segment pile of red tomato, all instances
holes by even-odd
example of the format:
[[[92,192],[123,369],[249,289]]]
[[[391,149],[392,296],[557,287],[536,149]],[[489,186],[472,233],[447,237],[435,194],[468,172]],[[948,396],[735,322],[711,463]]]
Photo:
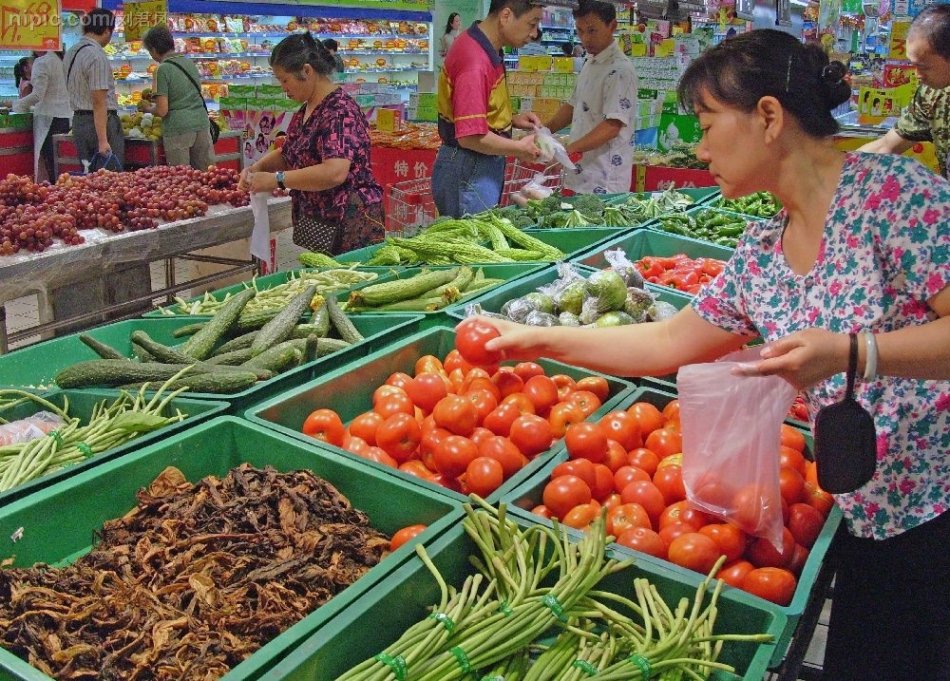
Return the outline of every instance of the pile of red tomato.
[[[716,277],[724,269],[725,261],[711,258],[702,258],[692,259],[683,253],[668,257],[654,256],[647,256],[634,263],[646,282],[667,286],[691,294],[697,293],[702,285]]]
[[[783,424],[780,451],[780,481],[784,526],[782,551],[778,551],[769,541],[749,536],[740,529],[688,506],[683,482],[678,400],[671,400],[662,411],[649,402],[636,402],[626,410],[610,412],[598,421],[570,424],[564,437],[569,459],[557,465],[543,491],[542,503],[532,510],[538,516],[559,518],[566,525],[583,530],[607,507],[607,529],[619,544],[706,574],[723,554],[727,561],[717,574],[724,582],[784,606],[791,602],[801,570],[833,504],[832,497],[818,487],[814,464],[804,457],[805,438],[798,430]]]
[[[608,380],[600,375],[575,379],[565,374],[548,376],[538,363],[524,362],[511,366],[474,367],[455,349],[442,360],[430,354],[416,360],[413,376],[397,371],[372,393],[372,408],[356,417],[346,426],[332,409],[317,409],[306,418],[302,431],[358,455],[462,493],[474,493],[486,497],[531,460],[561,438],[569,424],[581,422],[598,409],[609,394]]]

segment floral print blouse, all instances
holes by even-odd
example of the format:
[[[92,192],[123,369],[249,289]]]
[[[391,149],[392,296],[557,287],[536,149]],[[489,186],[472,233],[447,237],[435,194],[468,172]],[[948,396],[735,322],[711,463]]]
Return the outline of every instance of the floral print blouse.
[[[881,334],[937,318],[926,302],[950,284],[950,184],[915,161],[900,155],[848,154],[826,222],[825,232],[816,262],[806,275],[795,274],[782,253],[782,235],[786,220],[784,212],[769,221],[750,223],[735,253],[720,276],[705,286],[696,297],[692,306],[702,318],[725,330],[770,341],[813,326],[842,334],[867,330]],[[874,418],[877,436],[877,468],[871,480],[853,493],[835,495],[852,535],[885,540],[945,513],[950,500],[950,381],[878,377],[869,382],[857,381],[856,398]],[[819,408],[841,400],[845,390],[845,374],[838,374],[808,389],[806,397],[812,420]]]
[[[305,104],[294,114],[287,132],[287,139],[282,149],[283,157],[290,168],[297,169],[319,164],[328,159],[348,159],[351,163],[349,173],[344,183],[330,190],[312,192],[291,190],[293,217],[305,215],[314,219],[338,221],[343,218],[350,194],[356,192],[366,205],[382,203],[382,189],[373,176],[371,167],[369,127],[365,117],[355,100],[339,88],[329,94],[312,113],[308,120],[303,121]]]

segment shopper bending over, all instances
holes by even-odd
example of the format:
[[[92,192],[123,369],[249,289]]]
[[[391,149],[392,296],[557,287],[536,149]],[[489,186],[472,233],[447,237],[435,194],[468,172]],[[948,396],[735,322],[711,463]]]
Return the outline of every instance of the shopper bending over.
[[[532,162],[539,154],[532,134],[517,141],[512,140],[512,128],[533,129],[541,122],[533,112],[513,116],[505,76],[504,61],[499,51],[504,47],[521,48],[536,36],[542,13],[541,6],[530,0],[491,0],[487,19],[473,25],[456,39],[441,71],[438,87],[438,126],[442,142],[433,169],[432,194],[440,214],[457,217],[469,213],[476,213],[497,206],[501,197],[505,173],[505,156],[511,156]]]
[[[274,48],[269,61],[274,74],[290,98],[303,104],[291,120],[283,147],[270,152],[242,172],[240,186],[255,192],[271,192],[276,188],[289,189],[292,197],[293,240],[296,245],[333,255],[381,241],[384,236],[384,217],[381,187],[371,175],[369,125],[356,102],[330,79],[335,67],[333,55],[308,33],[288,36]]]
[[[214,163],[213,145],[210,134],[208,113],[200,87],[200,74],[191,60],[175,51],[174,40],[167,26],[157,26],[150,29],[143,38],[143,43],[150,55],[159,65],[155,73],[154,104],[143,100],[139,108],[162,118],[162,139],[166,162],[169,166],[188,165],[196,169],[204,170]]]
[[[772,220],[751,223],[724,271],[698,293],[691,306],[664,322],[600,329],[528,327],[491,319],[503,335],[487,344],[514,359],[545,357],[621,375],[663,375],[689,363],[712,361],[760,335],[767,342],[748,374],[781,376],[805,392],[811,413],[842,398],[852,332],[859,334],[859,372],[865,369],[867,332],[878,348],[877,374],[857,383],[856,398],[873,416],[877,435],[877,467],[872,479],[853,493],[835,496],[847,525],[833,547],[837,571],[823,677],[835,681],[946,680],[950,669],[950,436],[950,183],[903,156],[838,152],[829,141],[838,126],[829,112],[851,96],[841,63],[831,64],[818,46],[805,46],[788,34],[769,29],[740,34],[703,54],[689,66],[679,86],[680,101],[696,110],[704,134],[697,150],[728,199],[770,190],[786,208]]]
[[[909,106],[894,128],[882,137],[862,146],[859,151],[878,153],[902,153],[922,141],[930,141],[934,144],[940,172],[945,177],[950,178],[950,4],[935,4],[923,10],[914,20],[907,35],[906,50],[908,58],[917,69],[920,84]]]
[[[563,104],[546,124],[554,133],[570,125],[572,134],[566,151],[582,155],[576,171],[565,171],[564,186],[576,193],[591,193],[598,194],[630,192],[634,152],[632,141],[635,130],[637,80],[632,60],[626,57],[613,37],[617,29],[616,8],[612,3],[587,0],[581,0],[578,9],[573,11],[576,30],[589,56],[581,69],[570,101]]]

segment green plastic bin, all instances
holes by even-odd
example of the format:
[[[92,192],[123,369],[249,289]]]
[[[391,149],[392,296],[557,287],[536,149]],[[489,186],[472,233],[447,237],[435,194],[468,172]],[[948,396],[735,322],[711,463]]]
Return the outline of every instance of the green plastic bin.
[[[316,409],[326,407],[336,411],[345,424],[372,407],[372,392],[394,372],[413,374],[416,360],[427,354],[442,358],[454,348],[455,335],[451,328],[443,326],[419,332],[390,347],[374,353],[355,363],[342,367],[328,374],[248,410],[245,414],[248,420],[309,443],[314,441],[300,431],[308,414]],[[487,500],[494,501],[526,479],[562,446],[561,442],[555,442],[551,449],[540,454],[498,488]],[[619,403],[634,388],[629,382],[607,376],[611,394],[601,407],[591,418],[597,418]],[[467,499],[463,495],[386,466],[372,463],[383,471],[412,481],[434,491],[451,495],[460,501]],[[602,375],[595,372],[579,369],[553,361],[540,360],[548,375],[563,373],[577,379],[589,375]],[[357,456],[339,448],[341,454],[351,457]]]
[[[794,596],[788,606],[780,606],[749,595],[758,602],[766,603],[786,617],[786,624],[777,640],[770,666],[778,666],[783,658],[813,589],[819,572],[826,557],[832,540],[842,520],[842,514],[835,505],[827,518],[818,538],[810,550],[808,558],[798,578],[798,583]],[[566,453],[559,453],[515,489],[507,491],[502,500],[516,507],[527,511],[541,503],[544,488],[554,467],[566,459]],[[644,401],[653,404],[662,410],[677,395],[647,386],[642,387],[625,397],[620,408],[627,408],[635,402]],[[618,551],[635,555],[639,560],[659,563],[684,572],[690,572],[665,561],[633,551],[615,544]],[[730,587],[726,587],[730,592],[741,591]],[[810,434],[806,434],[806,439],[811,442]],[[548,522],[539,518],[538,522]]]
[[[311,269],[303,270],[298,268],[256,278],[256,283],[258,290],[270,289],[288,282],[292,275],[297,276],[303,271],[315,271]],[[146,313],[141,316],[148,318],[188,317],[200,319],[210,318],[212,315],[204,314],[193,315],[175,311],[178,307],[177,303],[172,305],[160,307]],[[381,281],[383,277],[398,269],[388,267],[380,268],[370,267],[366,268],[360,267],[356,270],[376,273],[380,277],[375,280],[342,288],[341,291],[348,291]],[[222,300],[229,295],[234,295],[246,289],[251,287],[251,282],[247,281],[213,291],[210,293],[216,300]],[[204,295],[191,297],[186,302],[190,304],[204,299]]]
[[[718,186],[702,187],[698,188],[692,187],[683,188],[677,187],[676,191],[691,197],[696,205],[705,204],[714,200],[720,195],[720,190]],[[635,196],[641,199],[645,199],[662,194],[662,191],[651,191],[647,192],[634,192],[610,195],[604,199],[610,205],[614,205],[621,204],[627,201],[631,196]]]
[[[285,681],[330,681],[361,662],[374,656],[396,641],[410,626],[426,617],[440,600],[439,586],[419,557],[414,557],[394,571],[371,593],[367,593],[272,669],[273,678]],[[699,575],[671,570],[659,565],[639,561],[634,565],[605,578],[595,588],[634,599],[633,578],[647,577],[667,602],[687,598],[692,599],[701,580]],[[777,636],[785,625],[785,616],[771,608],[762,607],[751,596],[732,590],[720,595],[716,631],[738,633],[770,633]],[[456,527],[425,545],[427,553],[447,584],[460,588],[466,576],[475,573],[468,556],[481,554],[461,527]],[[735,666],[737,675],[716,670],[710,678],[716,681],[763,680],[774,645],[768,644],[729,642],[724,645],[719,661]],[[512,509],[509,518],[524,528],[533,525],[533,520]],[[630,556],[607,552],[613,557],[622,559]],[[639,677],[631,670],[631,679]]]
[[[523,230],[528,234],[547,244],[560,249],[565,255],[565,260],[569,260],[575,255],[622,233],[630,229],[625,227],[619,228],[597,227],[597,228],[557,229],[545,229]]]
[[[228,402],[190,399],[179,396],[171,400],[162,413],[167,416],[172,415],[179,411],[186,415],[184,419],[159,430],[148,433],[117,447],[104,451],[85,461],[51,473],[0,493],[0,506],[88,469],[102,464],[143,447],[152,442],[163,439],[223,413],[228,409]],[[43,398],[62,409],[66,408],[69,415],[80,419],[82,424],[88,424],[95,406],[103,402],[113,402],[121,395],[119,390],[91,389],[87,390],[59,390]],[[8,421],[25,418],[45,409],[41,404],[31,401],[9,409],[0,409],[0,416]]]
[[[295,440],[232,417],[220,417],[82,473],[0,508],[0,556],[15,555],[15,566],[28,566],[34,563],[67,564],[90,550],[94,531],[109,519],[120,517],[136,505],[136,493],[157,477],[168,465],[178,467],[192,483],[208,475],[222,476],[243,462],[259,467],[271,466],[282,472],[306,469],[328,480],[358,508],[367,513],[376,528],[389,535],[408,525],[421,523],[429,526],[423,533],[385,558],[358,581],[268,643],[223,677],[223,681],[239,681],[276,678],[269,669],[282,657],[383,579],[389,572],[413,555],[415,544],[433,538],[459,522],[462,512],[456,501],[411,486],[393,476],[383,475],[360,461],[349,459],[319,446],[305,447]],[[0,649],[0,680],[17,679],[24,681],[50,681],[48,677],[5,649]],[[22,527],[22,538],[14,545],[9,536]]]
[[[266,381],[261,381],[246,390],[225,395],[230,405],[228,413],[240,413],[249,406],[307,381],[322,373],[326,367],[336,366],[361,357],[417,330],[423,315],[361,315],[353,318],[354,325],[365,336],[365,340],[340,351],[295,368]],[[0,356],[0,387],[33,387],[41,385],[53,386],[53,378],[58,371],[79,361],[97,359],[97,355],[80,340],[77,333],[33,345]],[[91,336],[130,356],[132,351],[130,336],[134,330],[144,330],[157,342],[172,345],[182,341],[172,335],[176,329],[194,323],[194,318],[157,318],[125,320],[85,331]],[[198,393],[182,393],[187,397],[222,401],[222,394]]]
[[[334,256],[334,259],[345,265],[358,263],[362,264],[368,260],[381,248],[387,244],[384,241],[376,244],[353,250]]]
[[[728,261],[734,250],[699,240],[663,232],[648,230],[640,230],[633,233],[620,236],[599,245],[595,248],[581,253],[572,258],[571,261],[596,269],[604,269],[609,265],[603,254],[606,250],[622,249],[629,259],[633,262],[647,256],[667,257],[683,253],[691,258],[712,258]]]

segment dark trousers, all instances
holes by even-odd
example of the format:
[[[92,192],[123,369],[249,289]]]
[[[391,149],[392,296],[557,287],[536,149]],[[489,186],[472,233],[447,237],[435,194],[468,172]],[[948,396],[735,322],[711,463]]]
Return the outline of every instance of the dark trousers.
[[[72,126],[72,135],[79,159],[91,162],[98,152],[98,139],[95,128],[94,117],[91,113],[82,113],[76,112],[73,117]],[[124,137],[119,116],[115,111],[109,111],[107,118],[107,136],[112,152],[117,159],[120,166],[124,164]]]
[[[51,127],[42,143],[40,154],[47,172],[48,181],[54,183],[57,179],[54,174],[54,161],[53,136],[57,134],[64,134],[70,131],[70,119],[57,117],[52,119]]]
[[[950,513],[944,512],[941,516],[900,535],[883,541],[853,537],[842,527],[829,554],[837,566],[822,681],[950,681]]]

